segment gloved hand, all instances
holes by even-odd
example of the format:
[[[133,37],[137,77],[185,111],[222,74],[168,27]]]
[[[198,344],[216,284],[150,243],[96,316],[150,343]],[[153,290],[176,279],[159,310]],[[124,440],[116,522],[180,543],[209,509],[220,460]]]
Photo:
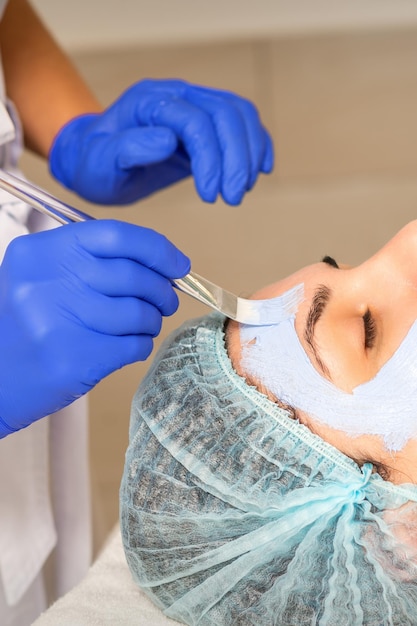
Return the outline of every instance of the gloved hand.
[[[164,237],[151,230],[130,224],[108,220],[73,224],[37,234],[18,237],[8,246],[0,271],[0,438],[27,426],[32,422],[65,406],[88,391],[105,376],[129,363],[146,359],[161,328],[162,315],[171,315],[177,309],[178,299],[169,278],[182,277],[189,269],[189,260]]]
[[[193,174],[198,194],[207,202],[214,202],[220,192],[226,202],[233,205],[239,204],[245,193],[254,186],[259,172],[271,172],[273,165],[273,148],[269,134],[261,124],[256,108],[248,101],[230,92],[196,86],[177,80],[144,80],[130,87],[117,101],[101,114],[87,114],[73,119],[61,129],[54,141],[49,157],[51,173],[64,185],[89,201],[104,204],[124,204],[133,202]]]

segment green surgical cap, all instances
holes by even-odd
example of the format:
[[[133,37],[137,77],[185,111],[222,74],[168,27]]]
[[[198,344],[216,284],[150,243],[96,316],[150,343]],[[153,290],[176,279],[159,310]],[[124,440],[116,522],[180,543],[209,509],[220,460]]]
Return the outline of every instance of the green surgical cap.
[[[396,486],[384,480],[366,463],[362,468],[300,424],[234,372],[225,347],[223,317],[217,313],[187,323],[166,340],[136,394],[132,406],[129,444],[121,487],[121,529],[126,558],[135,581],[168,616],[186,624],[204,626],[298,626],[311,625],[363,626],[417,626],[417,488],[412,485]]]

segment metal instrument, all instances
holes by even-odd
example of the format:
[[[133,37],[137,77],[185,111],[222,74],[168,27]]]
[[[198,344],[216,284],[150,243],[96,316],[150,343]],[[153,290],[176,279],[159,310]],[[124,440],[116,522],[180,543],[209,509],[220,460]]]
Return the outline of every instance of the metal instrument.
[[[173,285],[179,290],[191,296],[197,300],[222,313],[227,317],[244,324],[255,325],[267,325],[276,323],[277,319],[273,300],[252,300],[241,298],[193,272],[189,272],[184,278],[172,280]],[[51,217],[62,224],[91,220],[93,217],[63,202],[39,187],[10,173],[0,169],[0,188],[17,197],[37,210]]]

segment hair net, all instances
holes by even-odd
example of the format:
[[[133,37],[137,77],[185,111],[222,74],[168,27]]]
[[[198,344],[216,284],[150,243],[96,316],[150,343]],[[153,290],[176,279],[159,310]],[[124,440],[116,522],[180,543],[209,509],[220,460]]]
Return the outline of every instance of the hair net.
[[[121,490],[121,529],[126,557],[134,579],[168,616],[190,625],[288,626],[319,625],[357,626],[411,625],[417,624],[417,535],[417,489],[412,485],[394,486],[373,472],[370,463],[360,467],[295,420],[234,372],[225,347],[222,316],[214,314],[185,325],[166,341],[137,392],[132,405],[130,438]]]

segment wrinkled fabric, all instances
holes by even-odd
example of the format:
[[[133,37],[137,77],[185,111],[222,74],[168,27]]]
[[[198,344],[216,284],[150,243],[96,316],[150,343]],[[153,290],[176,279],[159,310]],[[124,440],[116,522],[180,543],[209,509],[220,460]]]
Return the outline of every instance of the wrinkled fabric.
[[[122,537],[127,561],[135,581],[168,616],[186,624],[204,626],[269,626],[346,625],[350,626],[415,625],[417,613],[417,561],[416,556],[417,488],[412,485],[396,486],[382,479],[368,463],[361,467],[308,430],[234,372],[225,347],[222,316],[217,313],[185,324],[165,342],[136,394],[132,404],[130,439],[120,493]]]
[[[0,626],[19,626],[30,623],[47,607],[48,599],[67,592],[86,574],[91,560],[92,540],[88,448],[87,400],[83,397],[64,410],[46,418],[34,425],[0,441]],[[11,240],[18,236],[57,227],[55,220],[33,210],[10,194],[0,190],[0,260]],[[22,131],[17,112],[10,101],[6,101],[0,62],[0,166],[22,177],[17,165],[22,151]],[[43,566],[55,545],[53,588],[44,581]],[[9,123],[4,126],[3,101],[14,126],[15,140],[1,143],[9,134]],[[0,0],[0,18],[6,4]]]

